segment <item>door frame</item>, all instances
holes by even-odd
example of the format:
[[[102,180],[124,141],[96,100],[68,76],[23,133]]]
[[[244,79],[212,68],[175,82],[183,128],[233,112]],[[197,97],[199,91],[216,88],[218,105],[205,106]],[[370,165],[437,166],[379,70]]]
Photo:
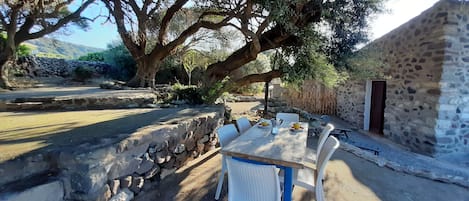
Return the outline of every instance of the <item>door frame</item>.
[[[372,80],[366,80],[365,92],[365,96],[364,115],[364,121],[363,130],[368,131],[369,131],[370,124],[371,110],[371,100],[372,84]]]

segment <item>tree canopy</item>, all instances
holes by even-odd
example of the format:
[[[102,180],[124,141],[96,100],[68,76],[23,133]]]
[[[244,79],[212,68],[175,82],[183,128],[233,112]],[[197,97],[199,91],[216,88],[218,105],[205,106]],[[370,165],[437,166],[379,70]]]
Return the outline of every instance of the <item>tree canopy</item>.
[[[212,33],[216,30],[229,30],[238,32],[243,38],[236,41],[240,47],[222,60],[209,64],[205,74],[204,85],[207,94],[218,94],[223,90],[252,83],[269,81],[274,78],[281,77],[286,81],[293,83],[298,83],[305,79],[320,79],[329,84],[336,82],[340,76],[335,69],[344,67],[343,62],[345,57],[353,52],[356,45],[367,40],[368,16],[381,11],[383,0],[286,0],[282,1],[260,0],[196,0],[144,1],[140,3],[134,0],[103,0],[114,19],[121,37],[137,63],[137,73],[129,85],[154,86],[154,78],[160,67],[161,62],[175,51],[180,50],[182,45],[197,37],[202,31],[213,30],[204,33]],[[231,74],[248,63],[255,60],[259,53],[274,49],[280,53],[279,65],[268,72],[250,74],[236,79],[227,80]],[[321,79],[332,75],[333,79]],[[153,41],[152,46],[149,46],[149,41]],[[216,39],[212,37],[208,41]]]

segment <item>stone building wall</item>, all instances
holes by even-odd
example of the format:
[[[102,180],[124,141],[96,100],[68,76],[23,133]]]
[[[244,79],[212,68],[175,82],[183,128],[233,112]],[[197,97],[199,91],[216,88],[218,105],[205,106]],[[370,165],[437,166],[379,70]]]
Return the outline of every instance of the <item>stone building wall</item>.
[[[357,128],[363,128],[364,115],[365,93],[365,81],[346,81],[348,82],[339,86],[336,91],[337,97],[337,116]]]
[[[440,9],[448,12],[441,12],[445,19],[445,36],[443,37],[446,43],[446,47],[443,64],[443,71],[440,82],[441,90],[441,95],[439,99],[439,110],[436,128],[436,139],[438,146],[437,155],[441,155],[454,152],[462,152],[469,153],[469,3],[462,4],[458,3],[446,4]]]
[[[469,89],[468,56],[469,44],[468,5],[459,1],[449,0],[442,0],[418,16],[370,44],[360,51],[379,53],[373,55],[379,62],[374,67],[381,76],[371,80],[386,80],[386,96],[384,116],[384,136],[411,149],[415,152],[433,156],[459,152],[467,152],[469,116],[468,97]],[[353,124],[362,124],[363,117],[353,121],[354,113],[363,112],[365,88],[365,80],[353,84],[349,83],[338,90],[338,115]]]

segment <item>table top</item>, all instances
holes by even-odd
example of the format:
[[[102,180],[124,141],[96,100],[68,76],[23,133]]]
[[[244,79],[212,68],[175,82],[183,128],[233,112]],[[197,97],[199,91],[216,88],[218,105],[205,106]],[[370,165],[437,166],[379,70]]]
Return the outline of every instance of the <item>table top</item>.
[[[291,123],[285,122],[280,126],[277,134],[271,134],[272,126],[261,127],[257,124],[252,127],[228,144],[228,145],[221,149],[221,152],[226,155],[277,165],[296,168],[303,168],[304,166],[303,160],[306,150],[308,123],[300,122],[302,129],[295,131],[291,130]]]

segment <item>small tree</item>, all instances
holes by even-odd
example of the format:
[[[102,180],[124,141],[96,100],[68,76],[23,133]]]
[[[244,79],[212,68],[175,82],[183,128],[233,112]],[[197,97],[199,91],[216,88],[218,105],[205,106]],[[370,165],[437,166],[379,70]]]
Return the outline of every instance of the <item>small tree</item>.
[[[188,76],[189,80],[188,79],[188,84],[191,85],[191,77],[192,73],[196,68],[201,67],[205,67],[207,64],[206,60],[202,54],[199,51],[195,50],[190,50],[186,52],[183,57],[183,66]]]
[[[67,6],[73,2],[72,0],[51,0],[47,1],[39,0],[5,0],[0,5],[0,32],[6,32],[6,40],[0,40],[0,88],[10,88],[12,87],[8,80],[8,71],[11,66],[14,66],[14,61],[16,60],[17,48],[22,42],[33,39],[39,38],[56,31],[71,22],[82,27],[86,27],[87,23],[80,15],[94,0],[89,0],[83,1],[79,7],[75,11],[71,12]]]

